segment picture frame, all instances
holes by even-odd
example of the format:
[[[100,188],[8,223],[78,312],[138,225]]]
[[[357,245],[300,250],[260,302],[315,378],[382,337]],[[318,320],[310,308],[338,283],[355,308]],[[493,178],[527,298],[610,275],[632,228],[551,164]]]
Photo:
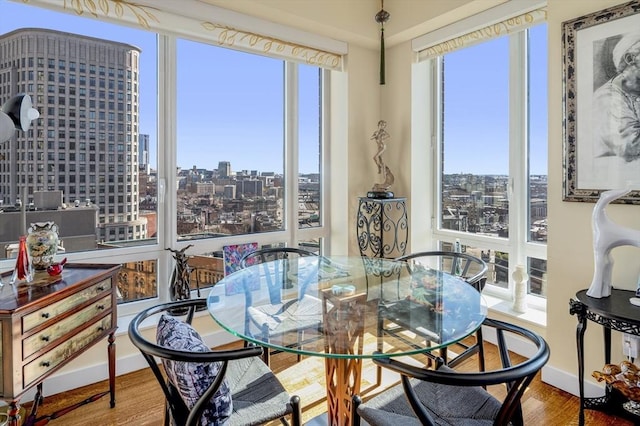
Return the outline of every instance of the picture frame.
[[[627,64],[640,48],[635,42],[636,36],[640,38],[640,0],[629,2],[564,22],[562,26],[563,84],[563,201],[596,202],[604,191],[612,189],[632,189],[627,196],[616,199],[616,203],[640,204],[640,137],[633,138],[630,125],[640,126],[639,114],[626,111],[630,104],[620,99],[630,99],[621,90],[620,80],[636,68]],[[640,74],[640,53],[638,55],[638,74]]]

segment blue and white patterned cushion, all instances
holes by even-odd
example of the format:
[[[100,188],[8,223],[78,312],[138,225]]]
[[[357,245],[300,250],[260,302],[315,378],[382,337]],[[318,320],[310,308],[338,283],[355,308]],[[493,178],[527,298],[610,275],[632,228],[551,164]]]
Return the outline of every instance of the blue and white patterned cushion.
[[[198,363],[167,360],[162,360],[168,378],[178,391],[188,408],[191,409],[219,373],[222,363],[217,362],[211,363]],[[198,352],[207,352],[211,350],[205,345],[197,331],[187,323],[167,315],[162,315],[158,324],[156,340],[159,345],[174,349]],[[205,410],[201,419],[201,425],[220,426],[225,425],[233,409],[231,393],[225,378]]]

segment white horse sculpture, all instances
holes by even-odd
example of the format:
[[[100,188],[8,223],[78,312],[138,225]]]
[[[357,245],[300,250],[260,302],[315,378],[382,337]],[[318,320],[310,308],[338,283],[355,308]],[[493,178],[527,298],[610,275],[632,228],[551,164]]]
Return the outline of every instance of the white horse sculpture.
[[[605,209],[610,202],[629,193],[631,189],[617,189],[603,192],[600,197],[594,208],[592,216],[592,222],[594,242],[594,274],[592,282],[586,295],[596,298],[608,297],[611,293],[611,283],[613,267],[613,260],[611,256],[611,249],[625,245],[640,247],[640,230],[636,230],[618,225],[611,221],[606,214]]]

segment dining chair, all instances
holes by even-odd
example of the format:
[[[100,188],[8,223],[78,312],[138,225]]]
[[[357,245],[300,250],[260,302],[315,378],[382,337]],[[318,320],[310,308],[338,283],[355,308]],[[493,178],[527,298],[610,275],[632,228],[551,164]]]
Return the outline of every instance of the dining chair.
[[[322,337],[322,301],[316,297],[306,294],[306,287],[314,278],[312,272],[306,275],[298,274],[299,257],[317,257],[316,253],[307,250],[291,247],[270,247],[257,250],[247,254],[242,258],[240,264],[242,269],[258,263],[263,265],[262,275],[269,297],[268,303],[253,307],[253,301],[255,297],[253,283],[248,284],[245,290],[245,330],[248,335],[260,335],[260,340],[268,342],[277,337],[280,338],[298,329],[297,341],[288,344],[299,347]],[[307,310],[309,314],[308,319],[304,323],[285,320],[288,312],[300,311],[302,309]],[[263,353],[264,364],[270,365],[270,356],[282,351],[265,349]],[[305,332],[314,332],[310,338],[305,339]],[[299,362],[302,356],[298,354],[297,358]]]
[[[190,299],[162,304],[144,310],[137,314],[130,323],[128,331],[130,340],[140,350],[160,385],[165,397],[165,410],[164,425],[194,426],[199,425],[258,425],[279,419],[284,424],[297,426],[301,424],[301,409],[299,396],[289,396],[281,383],[268,367],[261,360],[262,348],[254,347],[226,350],[211,350],[205,345],[197,331],[191,325],[196,308],[206,307],[206,299]],[[149,319],[158,317],[155,334],[155,342],[146,338]],[[176,309],[188,310],[184,320],[171,314]]]
[[[487,264],[481,259],[470,254],[451,251],[425,251],[408,254],[397,258],[395,260],[406,262],[408,268],[419,266],[444,272],[459,277],[481,292],[486,282]],[[440,348],[440,356],[449,367],[454,367],[475,354],[478,354],[478,361],[479,371],[483,371],[485,366],[482,331],[482,326],[475,333],[473,342],[463,341],[455,343],[456,347],[460,348],[459,353],[451,355],[448,347]],[[384,328],[383,322],[383,332],[392,334],[404,331],[403,323],[400,327],[392,328]],[[394,319],[389,317],[387,322],[393,323]],[[420,330],[410,330],[419,334]],[[429,339],[428,334],[422,337]]]
[[[364,402],[358,394],[353,397],[354,426],[359,426],[362,419],[372,426],[393,424],[402,425],[431,425],[466,426],[523,424],[521,398],[534,377],[548,361],[550,352],[546,341],[537,333],[516,325],[487,318],[483,324],[496,332],[497,347],[502,366],[493,370],[474,372],[459,372],[445,365],[440,357],[437,369],[429,369],[394,358],[373,358],[376,364],[400,374],[402,382]],[[536,347],[533,355],[519,363],[512,363],[508,343],[516,340],[519,345],[526,341]],[[492,385],[506,385],[506,396],[499,398],[490,393]]]

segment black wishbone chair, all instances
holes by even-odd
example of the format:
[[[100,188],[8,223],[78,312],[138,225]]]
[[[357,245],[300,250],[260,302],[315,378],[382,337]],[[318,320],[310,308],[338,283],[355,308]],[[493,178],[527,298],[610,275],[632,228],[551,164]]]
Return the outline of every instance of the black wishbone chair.
[[[496,320],[486,319],[483,325],[496,330],[497,345],[502,364],[501,368],[494,370],[466,373],[456,371],[443,364],[443,360],[439,359],[439,366],[435,370],[424,368],[393,358],[373,359],[376,364],[401,374],[401,383],[372,398],[365,402],[356,394],[353,399],[354,420],[352,426],[359,426],[362,419],[372,426],[393,425],[486,426],[523,425],[523,419],[520,401],[525,391],[535,376],[548,361],[550,354],[548,346],[544,339],[536,333],[519,326]],[[520,363],[512,364],[508,348],[509,334],[517,340],[524,340],[536,346],[534,354]],[[493,396],[485,387],[506,384],[506,397],[499,399]]]
[[[305,294],[305,287],[316,278],[311,274],[305,277],[297,276],[296,271],[300,257],[318,257],[315,253],[302,249],[290,247],[273,247],[256,250],[244,256],[241,261],[241,269],[256,264],[264,264],[263,277],[260,283],[266,285],[269,296],[269,302],[259,306],[253,306],[254,292],[249,288],[245,288],[246,309],[245,313],[246,333],[250,335],[260,335],[260,340],[268,342],[277,337],[283,336],[297,329],[297,341],[289,344],[301,347],[307,342],[316,340],[322,337],[322,301],[316,297]],[[304,324],[286,320],[287,312],[300,311],[301,309],[308,310],[310,319]],[[280,351],[265,348],[263,355],[264,363],[270,365],[270,356]],[[310,338],[305,338],[305,331],[311,334]],[[298,362],[302,356],[298,354]],[[278,261],[268,265],[271,261]],[[317,267],[311,269],[317,271]]]
[[[275,375],[261,360],[262,348],[255,347],[227,350],[212,350],[205,346],[197,332],[190,326],[196,308],[206,308],[206,299],[192,299],[167,303],[146,309],[135,316],[128,328],[130,340],[142,353],[163,391],[166,400],[164,424],[191,426],[220,424],[225,421],[224,425],[259,425],[279,419],[287,426],[289,416],[293,426],[301,425],[301,410],[299,397],[289,395]],[[149,318],[160,315],[156,331],[156,342],[149,340],[142,335],[143,322]],[[188,311],[184,321],[165,313],[169,311],[175,312],[176,308]]]
[[[447,251],[425,251],[413,253],[396,258],[398,260],[406,262],[408,266],[417,264],[458,276],[481,292],[486,282],[486,275],[488,268],[487,264],[481,259],[466,253]],[[482,328],[481,326],[475,333],[475,342],[469,344],[462,342],[454,344],[461,349],[461,353],[451,356],[447,347],[440,349],[440,356],[449,367],[454,367],[475,354],[478,353],[478,359],[479,371],[484,371],[484,362]]]

